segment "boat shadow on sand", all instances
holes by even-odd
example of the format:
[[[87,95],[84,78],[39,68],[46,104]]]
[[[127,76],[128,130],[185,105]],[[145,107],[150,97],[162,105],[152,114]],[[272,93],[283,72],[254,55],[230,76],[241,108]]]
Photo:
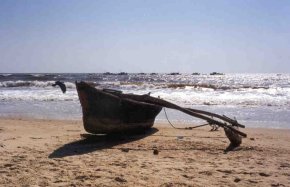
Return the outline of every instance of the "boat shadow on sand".
[[[105,135],[83,134],[82,136],[83,138],[79,140],[74,141],[64,145],[53,151],[49,156],[49,158],[62,158],[67,156],[80,155],[85,154],[99,150],[111,148],[115,146],[135,141],[145,138],[158,132],[158,129],[154,128],[151,128],[145,132],[138,134],[119,134]]]

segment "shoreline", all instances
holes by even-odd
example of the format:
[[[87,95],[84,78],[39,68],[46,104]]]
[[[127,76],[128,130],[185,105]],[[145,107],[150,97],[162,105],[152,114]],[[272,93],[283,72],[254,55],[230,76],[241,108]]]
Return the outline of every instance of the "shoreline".
[[[51,121],[58,122],[64,122],[81,123],[82,125],[82,119],[61,119],[47,118],[43,118],[25,117],[21,116],[17,117],[4,116],[0,116],[0,121],[3,120],[11,120],[28,121],[32,121],[49,122],[53,122]],[[239,128],[243,131],[247,131],[247,129],[256,129],[275,130],[285,130],[290,132],[290,128],[284,128],[268,126],[269,127],[248,127],[246,124],[245,126],[245,128]],[[152,128],[156,127],[166,127],[174,129],[168,122],[167,120],[155,120],[155,121]],[[185,122],[185,123],[181,121],[175,121],[174,123],[178,124],[178,127],[189,127],[201,125],[200,123],[195,123],[197,124],[191,123]],[[242,122],[245,124],[247,123]],[[250,125],[248,126],[253,126],[251,125]]]
[[[148,133],[131,137],[114,137],[89,135],[84,131],[81,120],[53,120],[31,119],[6,119],[0,118],[0,149],[2,153],[0,160],[0,184],[7,186],[31,185],[46,186],[284,186],[290,186],[290,129],[247,128],[242,130],[248,134],[248,138],[244,139],[240,149],[224,154],[223,151],[229,143],[223,131],[209,132],[209,127],[200,128],[192,130],[176,130],[165,124],[155,124]],[[153,154],[154,149],[158,150],[158,154]]]

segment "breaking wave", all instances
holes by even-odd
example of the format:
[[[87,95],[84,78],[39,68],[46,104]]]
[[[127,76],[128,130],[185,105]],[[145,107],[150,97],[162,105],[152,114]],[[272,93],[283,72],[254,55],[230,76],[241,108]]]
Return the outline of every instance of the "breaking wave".
[[[53,86],[51,85],[55,83],[55,81],[25,81],[19,80],[17,81],[6,81],[0,82],[0,87],[7,87],[5,88],[14,87],[38,87],[42,88],[51,87]],[[75,84],[70,82],[65,82],[67,88],[75,88]]]
[[[150,92],[153,96],[160,97],[179,104],[188,106],[195,105],[228,105],[251,106],[283,106],[290,107],[290,74],[232,74],[220,76],[201,75],[195,76],[190,75],[142,74],[114,75],[92,74],[0,74],[0,100],[5,101],[35,101],[78,101],[74,80],[82,80],[90,82],[95,87],[116,89],[121,90],[126,93],[145,94]],[[62,94],[58,88],[53,88],[52,85],[56,80],[64,81],[68,89],[66,94]]]

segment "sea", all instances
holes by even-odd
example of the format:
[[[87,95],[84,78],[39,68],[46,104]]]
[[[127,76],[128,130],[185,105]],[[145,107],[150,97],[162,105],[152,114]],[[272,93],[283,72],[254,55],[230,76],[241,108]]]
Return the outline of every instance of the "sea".
[[[111,73],[41,73],[19,74],[8,73],[0,74],[0,117],[5,118],[26,118],[68,120],[82,120],[82,112],[75,85],[75,81],[84,81],[89,82],[98,88],[107,88],[119,90],[124,93],[143,94],[149,94],[154,97],[158,97],[182,106],[209,111],[230,117],[235,119],[247,127],[258,128],[275,128],[290,129],[290,74],[202,74],[156,73]],[[166,123],[169,121],[176,126],[180,124],[194,125],[205,124],[200,120],[174,110],[166,109],[162,110],[156,119],[157,122]],[[63,94],[59,87],[53,87],[52,84],[56,81],[61,81],[65,83],[67,87],[67,91]]]

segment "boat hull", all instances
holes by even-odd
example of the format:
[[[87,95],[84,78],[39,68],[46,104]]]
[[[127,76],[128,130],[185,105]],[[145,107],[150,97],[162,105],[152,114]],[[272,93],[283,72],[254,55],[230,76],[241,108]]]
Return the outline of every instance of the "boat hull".
[[[132,133],[143,132],[153,126],[156,117],[159,113],[161,111],[162,107],[155,105],[133,100],[132,99],[122,98],[122,94],[115,94],[101,90],[95,88],[86,83],[82,82],[78,83],[77,81],[76,85],[80,102],[82,107],[83,117],[83,122],[85,130],[90,133],[97,134],[127,133]]]

